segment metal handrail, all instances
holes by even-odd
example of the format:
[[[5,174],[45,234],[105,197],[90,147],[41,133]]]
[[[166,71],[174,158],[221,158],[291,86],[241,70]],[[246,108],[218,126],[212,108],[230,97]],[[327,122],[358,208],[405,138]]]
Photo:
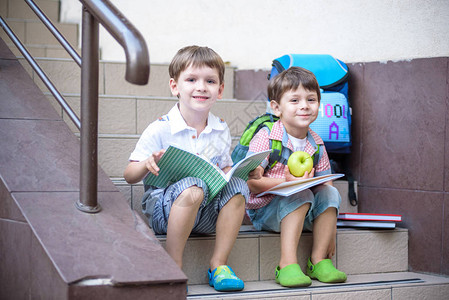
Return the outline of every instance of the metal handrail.
[[[108,32],[114,37],[125,50],[126,58],[126,81],[143,86],[148,82],[150,68],[148,51],[145,41],[140,33],[123,15],[116,7],[106,0],[79,0],[83,4],[82,23],[82,47],[81,60],[76,52],[32,0],[24,0],[77,63],[81,66],[81,112],[80,135],[81,142],[80,151],[80,198],[74,205],[82,212],[95,213],[101,210],[97,200],[98,148],[97,144],[98,136],[98,79],[99,59],[98,55],[99,49],[99,24],[103,25]],[[66,102],[23,45],[0,16],[0,24],[47,86],[75,123],[78,119]]]
[[[126,62],[126,72],[125,77],[127,81],[139,85],[144,85],[148,82],[150,66],[147,46],[141,34],[126,18],[120,11],[107,0],[80,0],[88,10],[104,27],[116,40],[125,50]]]
[[[98,117],[98,80],[99,22],[117,40],[124,49],[126,54],[126,80],[132,83],[142,85],[147,84],[149,77],[149,58],[147,46],[139,31],[126,19],[116,7],[106,0],[79,0],[83,4],[82,27],[82,51],[81,84],[81,148],[80,154],[81,158],[80,171],[80,197],[76,204],[77,209],[86,212],[98,212],[101,208],[97,202],[98,162],[97,147]]]

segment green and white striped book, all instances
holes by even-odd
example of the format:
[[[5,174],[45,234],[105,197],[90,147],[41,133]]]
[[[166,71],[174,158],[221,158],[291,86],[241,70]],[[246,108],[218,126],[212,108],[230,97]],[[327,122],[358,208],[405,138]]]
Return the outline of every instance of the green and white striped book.
[[[145,184],[160,188],[164,188],[186,177],[196,177],[205,181],[209,189],[209,194],[208,201],[212,200],[229,181],[233,177],[239,177],[246,181],[248,180],[248,174],[258,166],[267,157],[271,150],[255,153],[249,156],[235,164],[230,171],[225,174],[219,167],[209,161],[208,159],[173,146],[170,146],[163,155],[157,165],[160,169],[158,177],[150,173],[145,180]]]

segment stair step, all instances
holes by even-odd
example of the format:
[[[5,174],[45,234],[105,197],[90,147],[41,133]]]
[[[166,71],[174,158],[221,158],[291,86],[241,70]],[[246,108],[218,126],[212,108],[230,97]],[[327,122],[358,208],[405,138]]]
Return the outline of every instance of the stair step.
[[[408,229],[398,228],[391,230],[361,230],[345,228],[338,228],[337,233],[337,240],[336,255],[332,258],[335,266],[349,275],[373,273],[396,272],[403,272],[408,270]],[[252,227],[243,225],[229,257],[228,263],[243,281],[255,281],[274,280],[274,271],[279,261],[280,255],[280,237],[277,233],[254,231],[242,231]],[[214,235],[202,236],[192,236],[188,240],[184,253],[184,263],[183,270],[189,280],[189,284],[207,284],[207,272],[209,265],[208,259],[212,255],[215,239]],[[298,249],[298,262],[302,269],[305,269],[312,245],[312,233],[303,231]],[[165,236],[157,236],[163,246],[165,245]]]
[[[30,8],[24,1],[16,0],[12,0],[8,1],[8,5],[5,9],[5,16],[3,17],[12,18],[30,20],[37,20],[38,18]],[[34,1],[37,5],[52,22],[57,22],[59,19],[59,0],[36,0]]]
[[[24,0],[3,0],[0,7],[1,13],[6,22],[29,51],[35,57],[46,57],[69,58],[69,56],[59,43],[53,36]],[[73,47],[77,48],[79,43],[80,30],[78,24],[59,23],[60,0],[35,0],[34,2]],[[21,56],[21,54],[9,39],[4,31],[0,29],[0,36],[16,56]]]
[[[28,45],[55,46],[60,46],[60,44],[53,35],[41,21],[36,20],[8,19],[5,20],[8,25],[14,32],[17,37],[23,44]],[[78,25],[74,24],[53,23],[58,30],[71,45],[76,48],[78,45],[79,30]],[[0,31],[0,36],[7,44],[12,49],[16,48],[12,44],[9,38],[3,30]]]
[[[172,96],[170,91],[169,84],[168,64],[151,64],[150,69],[150,76],[148,84],[140,86],[129,83],[125,80],[125,72],[126,70],[124,62],[114,62],[101,60],[99,68],[99,94],[104,95],[145,96],[168,97]],[[80,94],[80,68],[73,60],[61,58],[35,58],[37,62],[62,94],[72,93],[73,94]],[[234,72],[235,68],[231,66],[226,66],[225,71],[225,87],[223,97],[225,99],[232,99],[234,94]],[[43,92],[49,92],[37,76],[32,76],[37,84]],[[24,66],[28,64],[22,57],[19,60]],[[32,74],[35,73],[30,68],[24,67]]]
[[[408,299],[446,299],[449,294],[449,277],[432,276],[427,274],[408,272],[395,272],[391,273],[382,273],[370,274],[348,275],[347,282],[340,284],[326,284],[313,280],[312,285],[305,288],[285,288],[275,283],[274,280],[262,281],[246,281],[244,290],[240,292],[221,293],[216,291],[207,284],[199,285],[189,284],[187,298],[192,300],[197,299],[257,299],[302,299],[306,300],[311,299],[385,299],[391,300]]]
[[[26,44],[25,46],[29,53],[35,58],[63,58],[70,59],[70,56],[66,50],[62,46],[56,45],[40,45]],[[18,49],[10,42],[6,43],[16,57],[22,57],[22,55]],[[75,49],[80,55],[81,49]]]

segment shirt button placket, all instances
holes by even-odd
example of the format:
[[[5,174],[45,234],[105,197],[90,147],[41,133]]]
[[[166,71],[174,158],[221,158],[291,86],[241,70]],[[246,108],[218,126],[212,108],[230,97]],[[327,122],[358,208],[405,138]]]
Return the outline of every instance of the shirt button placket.
[[[191,142],[192,148],[194,151],[194,153],[197,153],[197,139],[196,132],[192,132],[191,138]]]

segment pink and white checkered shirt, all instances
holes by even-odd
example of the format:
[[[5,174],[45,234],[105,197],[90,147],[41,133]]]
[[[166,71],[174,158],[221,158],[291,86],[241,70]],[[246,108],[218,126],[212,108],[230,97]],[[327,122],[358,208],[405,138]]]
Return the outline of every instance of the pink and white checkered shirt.
[[[280,120],[274,124],[270,133],[266,130],[262,129],[252,139],[249,146],[249,152],[259,152],[267,150],[270,150],[270,146],[269,139],[282,141],[284,136],[286,133],[284,126]],[[319,145],[321,151],[323,151],[321,158],[316,166],[314,166],[315,170],[315,176],[320,175],[325,175],[322,173],[330,173],[330,162],[323,142],[319,135],[317,134],[309,128],[306,144],[304,151],[312,155],[317,151],[310,141],[312,138],[316,145]],[[268,204],[274,197],[274,195],[266,195],[261,197],[257,197],[252,192],[246,206],[247,209],[258,209]],[[285,165],[279,162],[274,167],[265,172],[263,176],[271,178],[284,178],[284,171]],[[289,138],[288,140],[287,147],[293,151],[293,146]]]

